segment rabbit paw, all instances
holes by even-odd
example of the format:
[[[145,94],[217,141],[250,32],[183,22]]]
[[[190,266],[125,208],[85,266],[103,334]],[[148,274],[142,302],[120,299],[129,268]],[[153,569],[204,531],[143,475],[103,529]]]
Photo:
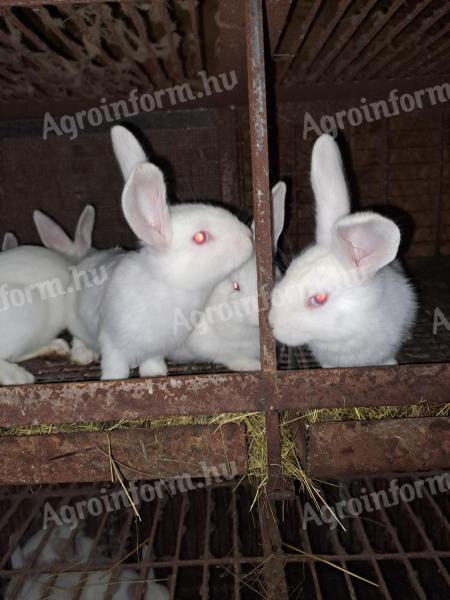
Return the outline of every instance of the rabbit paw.
[[[230,361],[226,363],[227,368],[232,371],[257,371],[261,370],[261,365],[260,360],[256,359],[246,358],[240,358],[242,359],[237,359]]]
[[[139,372],[141,377],[145,377],[166,376],[168,372],[167,366],[164,359],[158,358],[152,358],[148,359],[142,363],[139,368]]]
[[[398,361],[394,359],[390,359],[381,364],[386,365],[398,365]]]
[[[91,350],[78,338],[74,338],[72,342],[71,361],[79,365],[88,365],[99,360],[99,354]]]
[[[6,361],[0,361],[0,385],[13,385],[30,384],[34,382],[34,376],[23,368],[16,364],[10,363]]]

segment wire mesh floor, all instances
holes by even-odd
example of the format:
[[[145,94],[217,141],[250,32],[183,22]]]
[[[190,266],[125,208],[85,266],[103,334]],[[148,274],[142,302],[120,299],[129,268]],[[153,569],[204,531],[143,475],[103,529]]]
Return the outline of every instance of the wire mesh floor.
[[[342,599],[443,600],[448,598],[450,579],[448,572],[450,566],[448,480],[433,478],[420,487],[421,495],[383,509],[384,502],[372,503],[372,511],[364,510],[359,518],[344,518],[342,522],[346,530],[319,523],[319,513],[312,519],[306,496],[299,492],[294,502],[270,504],[271,511],[262,505],[251,510],[255,490],[249,484],[232,481],[210,486],[198,486],[199,480],[191,480],[193,490],[184,493],[170,494],[167,490],[153,501],[140,506],[142,522],[137,522],[131,507],[89,518],[80,526],[95,542],[86,563],[73,565],[68,558],[70,540],[60,549],[58,561],[45,566],[35,564],[55,526],[53,521],[45,532],[41,544],[29,558],[22,570],[12,573],[10,558],[14,550],[42,527],[45,505],[49,501],[56,511],[64,505],[75,506],[76,502],[118,491],[112,484],[49,486],[31,489],[18,487],[3,491],[0,497],[0,582],[3,586],[3,598],[29,600],[20,590],[33,573],[60,573],[69,569],[79,572],[112,570],[115,581],[120,580],[122,568],[134,570],[142,582],[151,567],[155,577],[168,591],[168,597],[178,600],[211,599],[243,600],[260,598],[338,600]],[[355,498],[389,495],[393,479],[378,478],[353,480],[335,485],[321,484],[321,490],[329,505]],[[398,476],[396,489],[416,489],[418,479],[425,480],[430,474]],[[70,594],[58,596],[42,595],[42,598],[83,598],[82,580]],[[144,584],[136,584],[132,598],[142,598]],[[275,579],[277,588],[270,596],[267,590]],[[9,584],[7,596],[5,590],[13,574],[15,589]],[[111,590],[95,598],[111,598]],[[72,538],[78,533],[74,528]]]
[[[415,259],[408,262],[409,269],[417,287],[420,298],[420,309],[417,324],[410,338],[403,347],[398,356],[399,363],[450,362],[450,331],[442,320],[442,316],[450,322],[450,258],[436,258],[432,259]],[[80,367],[65,360],[51,357],[35,359],[23,364],[35,375],[37,383],[96,380],[100,377],[100,369],[98,364]],[[291,348],[278,346],[278,368],[285,370],[292,370],[319,367],[307,347]],[[226,372],[225,368],[218,365],[198,363],[180,365],[169,363],[169,373],[173,375],[215,373]],[[439,325],[435,334],[433,330],[436,308],[440,311]]]

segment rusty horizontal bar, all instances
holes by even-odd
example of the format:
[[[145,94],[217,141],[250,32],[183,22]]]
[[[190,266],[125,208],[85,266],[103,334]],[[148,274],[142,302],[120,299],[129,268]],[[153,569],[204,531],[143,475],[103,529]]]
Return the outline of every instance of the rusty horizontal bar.
[[[69,433],[29,436],[0,437],[0,485],[105,481],[111,478],[111,466],[109,454],[116,460],[122,475],[126,480],[153,479],[167,479],[187,474],[192,477],[201,477],[205,475],[201,463],[214,467],[224,464],[233,464],[238,474],[246,474],[246,442],[243,428],[235,424],[226,424],[219,429],[215,426],[200,425],[175,426],[147,429],[130,429],[122,431]]]
[[[60,6],[75,4],[101,4],[105,3],[105,0],[46,0],[44,2],[37,0],[0,0],[0,7],[3,6],[9,7],[10,6],[42,6],[43,4],[50,5],[62,5]],[[109,2],[116,3],[131,3],[136,1],[134,0],[108,0]]]
[[[422,418],[388,419],[369,421],[352,421],[315,423],[306,426],[307,433],[300,428],[296,437],[296,442],[302,456],[308,472],[311,476],[319,478],[333,478],[357,476],[361,474],[368,475],[415,471],[432,471],[449,468],[450,464],[450,419],[445,417],[426,417]]]
[[[320,556],[312,554],[308,555],[292,553],[274,553],[271,560],[278,559],[284,563],[306,563],[317,564],[319,558],[325,561],[337,563],[342,561],[357,562],[367,562],[373,559],[379,561],[389,560],[400,561],[406,557],[410,560],[430,560],[430,554],[426,551],[381,552],[360,553],[356,554],[345,553],[337,555],[321,553]],[[267,562],[267,557],[261,556],[249,556],[234,558],[229,556],[220,558],[211,558],[206,561],[202,558],[196,559],[179,559],[178,568],[195,567],[201,568],[206,564],[210,566],[228,566],[232,567],[235,562],[239,565],[256,565]],[[66,563],[59,564],[45,565],[28,569],[28,574],[49,573],[59,573],[64,566],[64,572],[79,571],[79,564],[68,568]],[[163,560],[142,561],[138,563],[126,562],[126,568],[137,569],[143,567],[162,569],[173,567],[173,560]],[[21,572],[13,569],[0,569],[0,577],[9,577],[13,574]],[[450,559],[450,552],[435,550],[433,554],[437,557]],[[104,563],[96,565],[96,571],[109,570],[110,566]]]
[[[422,364],[379,367],[366,367],[350,369],[318,369],[298,371],[277,371],[277,382],[278,400],[274,401],[279,410],[290,410],[314,408],[340,408],[356,406],[394,406],[418,404],[423,402],[434,405],[450,402],[450,362],[441,364]]]
[[[260,373],[252,374],[223,374],[187,376],[149,379],[132,379],[106,382],[102,381],[69,383],[45,384],[5,387],[0,388],[0,426],[9,427],[20,424],[96,422],[135,419],[155,416],[186,415],[208,415],[245,410],[251,411],[264,409],[260,399],[259,390]]]
[[[24,425],[105,422],[146,418],[191,415],[212,415],[224,413],[272,410],[276,411],[359,406],[409,405],[425,402],[432,405],[447,403],[450,398],[450,363],[440,363],[342,369],[307,369],[295,371],[278,371],[272,374],[263,372],[175,376],[164,378],[27,385],[0,387],[0,427],[4,428]],[[268,406],[264,399],[268,395]]]

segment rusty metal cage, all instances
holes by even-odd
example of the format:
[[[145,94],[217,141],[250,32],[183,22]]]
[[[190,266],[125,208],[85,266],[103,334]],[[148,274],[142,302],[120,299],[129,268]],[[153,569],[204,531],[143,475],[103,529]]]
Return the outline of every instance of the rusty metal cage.
[[[193,99],[134,118],[167,169],[170,192],[181,199],[209,199],[238,207],[244,216],[254,213],[260,308],[261,372],[233,373],[212,365],[170,366],[169,377],[99,383],[97,365],[82,370],[62,361],[39,359],[28,363],[38,384],[0,388],[0,427],[113,421],[256,411],[266,414],[269,491],[278,499],[290,494],[282,479],[279,421],[280,412],[324,408],[448,403],[450,374],[450,332],[445,326],[433,331],[436,307],[450,320],[450,120],[448,114],[448,3],[443,0],[404,1],[316,0],[263,0],[69,1],[0,0],[0,182],[1,231],[14,229],[22,241],[37,243],[30,216],[37,204],[71,230],[82,205],[92,201],[99,208],[100,224],[94,235],[97,247],[134,244],[122,219],[117,196],[122,185],[114,164],[106,126],[89,127],[73,139],[56,135],[41,139],[44,114],[58,118],[123,98],[133,89],[143,93],[189,83],[195,92]],[[421,293],[421,309],[416,329],[401,351],[398,366],[349,369],[318,369],[307,349],[277,348],[270,332],[266,309],[273,282],[269,182],[277,176],[289,182],[289,214],[281,249],[288,259],[312,240],[314,214],[308,174],[313,135],[305,137],[303,118],[307,112],[316,120],[345,108],[387,99],[392,89],[412,97],[417,90],[434,89],[434,101],[388,118],[344,128],[351,184],[362,206],[382,203],[407,231],[413,225],[416,232],[404,249],[407,263]],[[397,453],[407,460],[389,463],[391,446],[377,454],[368,443],[356,451],[362,438],[375,442],[393,433],[387,424],[356,431],[352,425],[326,423],[322,430],[296,431],[299,451],[311,473],[327,477],[355,473],[444,468],[448,467],[448,419],[438,417],[409,423],[409,440]],[[386,514],[381,517],[392,542],[377,546],[362,524],[355,525],[352,549],[337,537],[316,548],[331,561],[346,562],[377,578],[382,592],[358,591],[346,575],[332,577],[344,597],[429,598],[431,579],[442,577],[449,557],[408,507],[420,544],[403,545]],[[0,484],[105,480],[109,462],[100,456],[79,460],[95,446],[106,448],[106,435],[88,433],[0,437]],[[232,537],[232,554],[222,563],[213,562],[207,544],[184,561],[179,557],[183,536],[177,533],[176,552],[159,568],[170,578],[172,595],[184,572],[202,597],[208,597],[208,577],[245,598],[255,597],[245,585],[240,593],[239,575],[262,565],[269,554]],[[139,432],[139,442],[156,453],[174,456],[182,447],[192,449],[181,457],[197,464],[204,446],[213,457],[230,456],[239,462],[239,471],[245,475],[245,439],[240,427],[231,427],[220,440],[208,426],[193,426],[175,435]],[[292,583],[301,571],[303,592],[317,598],[330,597],[322,588],[321,570],[304,557],[290,555],[285,548],[282,553],[284,597],[290,597]],[[237,83],[221,93],[200,96],[199,73],[218,76],[234,71]],[[236,490],[226,487],[198,494],[210,519],[213,494],[227,496],[236,528]],[[342,444],[335,460],[321,461],[328,437],[350,441],[352,453]],[[113,440],[119,456],[129,456],[136,441],[121,431]],[[6,503],[5,515],[12,515],[24,492],[15,490]],[[187,498],[179,501],[179,533],[189,513]],[[160,470],[152,464],[158,477],[176,477],[176,469]],[[34,498],[42,504],[51,492],[46,488]],[[314,550],[314,542],[306,537],[297,543]],[[289,518],[302,511],[298,498]],[[416,456],[417,439],[427,458]],[[438,505],[431,503],[438,519],[444,517]],[[8,576],[5,554],[1,575]]]
[[[62,550],[58,563],[42,566],[35,562],[56,524],[50,523],[41,544],[18,573],[7,567],[12,551],[41,526],[45,503],[49,502],[56,509],[115,490],[110,484],[51,486],[25,490],[20,487],[2,494],[0,579],[13,577],[15,587],[8,600],[16,598],[27,577],[42,573],[53,573],[48,590],[58,589],[57,574],[72,571],[84,573],[97,570],[107,573],[112,568],[112,582],[120,580],[121,569],[132,568],[144,579],[150,568],[154,568],[154,577],[164,583],[170,591],[170,599],[215,598],[249,599],[267,597],[285,600],[297,598],[319,599],[338,598],[442,600],[448,596],[449,576],[446,569],[450,556],[448,545],[448,497],[440,493],[436,485],[424,486],[422,496],[411,502],[376,508],[362,518],[350,518],[343,521],[346,530],[329,526],[329,521],[317,519],[303,527],[309,499],[301,493],[293,503],[273,502],[270,508],[261,504],[258,511],[250,511],[254,491],[247,485],[230,481],[172,496],[169,490],[141,510],[142,522],[133,524],[135,516],[130,507],[98,518],[89,517],[83,524],[96,543],[86,563],[74,565],[66,558],[71,539]],[[330,506],[341,500],[357,497],[364,493],[380,493],[389,491],[391,480],[378,477],[343,481],[338,485],[322,485],[322,493]],[[418,478],[402,476],[396,482],[400,489],[414,484]],[[74,583],[73,597],[80,597],[85,581],[80,573],[80,580]],[[100,546],[108,557],[107,561],[99,561],[96,552]],[[142,585],[136,585],[135,598],[142,598]],[[427,476],[436,483],[439,476]],[[143,542],[149,542],[142,553]]]

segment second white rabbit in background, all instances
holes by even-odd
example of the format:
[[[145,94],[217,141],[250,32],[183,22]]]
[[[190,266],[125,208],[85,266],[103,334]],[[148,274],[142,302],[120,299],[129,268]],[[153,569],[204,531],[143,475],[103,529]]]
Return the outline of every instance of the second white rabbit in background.
[[[259,318],[256,261],[256,256],[254,251],[250,259],[216,286],[199,318],[198,323],[183,345],[169,356],[177,362],[208,361],[222,364],[231,370],[240,371],[261,370],[260,359]],[[278,182],[271,191],[272,209],[272,241],[275,253],[284,224],[286,185],[282,182]],[[276,276],[279,277],[279,270],[275,267]]]

